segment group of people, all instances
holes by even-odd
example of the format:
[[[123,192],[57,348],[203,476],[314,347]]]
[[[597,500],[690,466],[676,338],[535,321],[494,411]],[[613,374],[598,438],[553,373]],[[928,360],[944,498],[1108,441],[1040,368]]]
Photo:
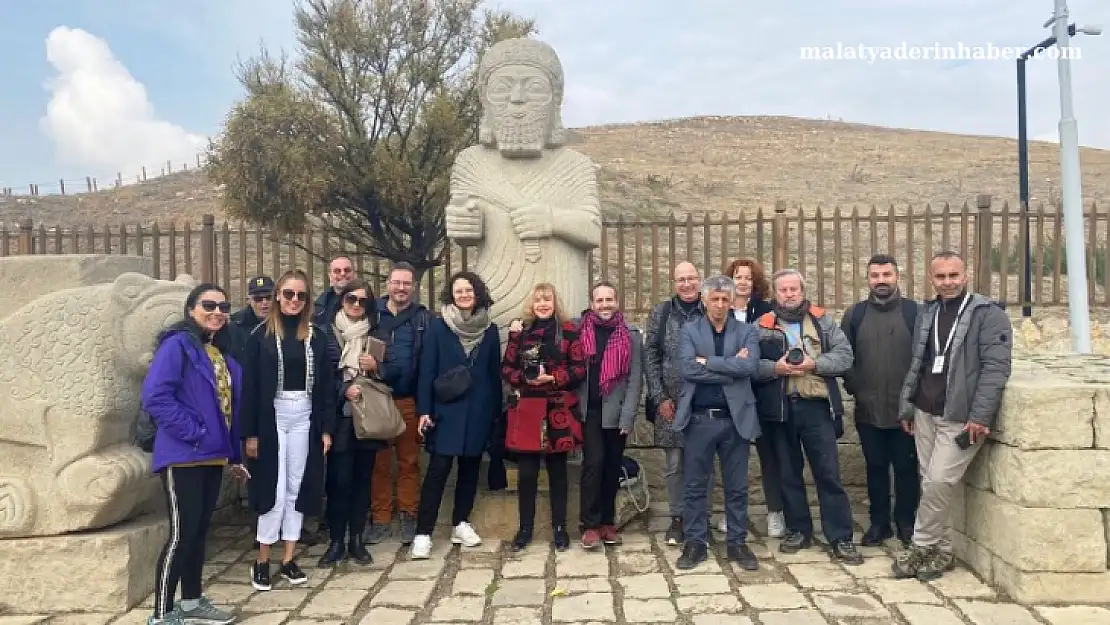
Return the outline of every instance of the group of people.
[[[808,459],[818,496],[822,531],[834,557],[850,565],[864,561],[854,544],[850,502],[840,479],[837,441],[844,432],[841,387],[855,397],[855,420],[866,460],[871,523],[862,543],[874,546],[895,535],[906,545],[894,564],[896,576],[935,579],[953,564],[945,527],[955,486],[994,423],[1010,368],[1009,321],[986,297],[968,292],[963,259],[949,252],[933,258],[930,271],[938,298],[920,307],[899,295],[897,262],[879,255],[868,263],[869,297],[848,310],[840,322],[807,299],[803,275],[787,268],[768,279],[756,260],[738,259],[704,282],[690,262],[674,268],[674,296],[654,308],[644,333],[624,318],[615,286],[604,281],[591,286],[589,309],[572,318],[552,284],[536,284],[504,340],[490,316],[493,302],[482,277],[464,270],[446,280],[436,315],[413,300],[415,270],[402,262],[391,268],[383,298],[357,277],[350,257],[338,256],[329,263],[330,288],[314,299],[304,272],[251,279],[249,306],[232,315],[226,291],[214,284],[200,284],[186,298],[184,320],[162,333],[142,393],[143,406],[157,426],[152,463],[165,487],[172,530],[158,562],[152,623],[231,623],[234,617],[205,598],[200,587],[205,543],[225,467],[246,483],[250,507],[258,514],[252,584],[261,591],[272,589],[271,549],[282,542],[278,575],[293,585],[308,581],[294,558],[306,516],[321,518],[330,542],[317,566],[373,561],[366,544],[383,541],[392,530],[394,454],[400,537],[414,559],[428,558],[448,478],[456,470],[450,541],[469,548],[483,540],[469,521],[477,493],[482,455],[517,462],[519,525],[511,549],[521,552],[532,542],[540,464],[547,468],[554,548],[567,550],[568,453],[583,450],[579,531],[583,549],[620,543],[615,507],[627,435],[633,430],[646,386],[645,411],[666,457],[666,478],[672,521],[664,540],[682,548],[675,566],[692,569],[708,558],[709,502],[716,458],[720,460],[725,499],[727,556],[745,570],[759,567],[748,545],[748,458],[755,444],[768,508],[767,531],[788,554],[812,546],[814,531],[802,468]],[[394,440],[359,439],[352,414],[366,376],[387,385],[406,425]],[[891,519],[889,468],[895,472],[895,513]],[[428,451],[427,470],[420,479],[420,447]],[[384,354],[368,349],[370,340],[384,344]],[[505,481],[490,474],[491,488]]]

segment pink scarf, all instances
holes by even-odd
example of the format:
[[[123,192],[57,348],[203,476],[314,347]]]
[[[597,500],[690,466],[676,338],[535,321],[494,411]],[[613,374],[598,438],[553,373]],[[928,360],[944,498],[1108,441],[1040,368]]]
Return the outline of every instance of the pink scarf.
[[[595,357],[597,350],[595,327],[599,326],[613,329],[603,354],[600,369],[600,389],[602,396],[607,396],[619,379],[629,374],[631,361],[631,338],[622,313],[617,311],[609,321],[601,319],[594,311],[587,311],[582,322],[580,338],[587,357]]]

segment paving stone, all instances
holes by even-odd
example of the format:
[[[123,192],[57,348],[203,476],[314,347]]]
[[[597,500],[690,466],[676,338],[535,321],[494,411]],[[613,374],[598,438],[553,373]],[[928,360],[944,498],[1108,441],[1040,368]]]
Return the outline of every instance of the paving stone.
[[[291,589],[283,588],[255,594],[241,609],[245,612],[266,612],[284,610],[295,610],[307,599],[309,591],[307,588],[301,588]]]
[[[92,613],[73,613],[71,614],[61,614],[56,616],[50,621],[51,625],[104,625],[116,617],[116,614]],[[274,625],[281,621],[273,621]]]
[[[326,589],[339,590],[357,590],[368,591],[379,582],[383,573],[383,571],[360,569],[351,569],[345,572],[339,572],[328,581],[326,585]]]
[[[367,568],[374,570],[383,570],[387,569],[397,561],[400,547],[399,543],[383,543],[375,545],[369,545],[368,549],[372,555],[373,561]]]
[[[372,599],[371,606],[386,605],[415,608],[423,608],[427,603],[436,585],[434,581],[399,580],[388,582]]]
[[[701,575],[679,576],[674,579],[679,594],[683,596],[697,595],[726,594],[731,593],[731,588],[728,579],[724,574],[718,575]]]
[[[429,559],[421,560],[408,560],[395,563],[388,576],[392,580],[435,580],[441,575],[446,565],[446,559],[442,557],[437,557],[433,554]]]
[[[784,553],[778,550],[778,546],[776,543],[772,550],[773,557],[777,561],[786,564],[819,563],[829,563],[829,555],[821,549],[815,546],[808,549],[804,549],[792,554]]]
[[[880,556],[866,559],[862,565],[845,567],[848,573],[858,579],[885,578],[893,578],[892,566],[894,560],[888,556]]]
[[[1014,604],[1005,604],[980,601],[956,600],[955,604],[968,618],[974,625],[1032,625],[1039,622],[1027,608]]]
[[[316,594],[301,611],[301,616],[310,618],[333,617],[345,619],[353,615],[361,602],[368,595],[368,589],[360,590],[338,589],[325,589]]]
[[[499,582],[493,596],[492,605],[496,607],[505,606],[543,606],[546,596],[545,579],[504,579]]]
[[[546,572],[547,554],[540,555],[530,555],[517,559],[510,559],[505,561],[502,567],[502,577],[507,578],[534,577],[544,577]]]
[[[622,544],[616,548],[621,552],[639,552],[652,550],[653,546],[650,534],[643,532],[625,532],[621,534]]]
[[[817,608],[827,616],[835,618],[891,618],[888,609],[872,596],[860,593],[826,592],[828,593],[813,593],[812,598]]]
[[[724,594],[722,595],[703,595],[681,596],[677,598],[679,612],[683,614],[729,614],[738,613],[743,610],[743,606],[734,594]]]
[[[493,625],[534,625],[541,622],[542,612],[541,608],[508,607],[494,610]]]
[[[221,606],[228,606],[239,605],[248,599],[256,592],[253,587],[247,584],[235,584],[220,583],[210,585],[203,589],[204,594],[214,603]]]
[[[785,568],[770,563],[762,562],[757,570],[753,571],[747,571],[734,564],[731,565],[732,574],[740,585],[755,584],[782,583],[787,582],[785,575]]]
[[[662,570],[655,554],[651,552],[617,552],[618,571],[620,575],[634,575],[658,572]]]
[[[460,570],[456,575],[453,583],[452,592],[455,595],[480,595],[484,596],[493,582],[494,576],[494,570]]]
[[[753,621],[748,616],[730,615],[720,615],[701,614],[694,615],[692,621],[693,625],[753,625]]]
[[[745,586],[740,587],[739,591],[745,602],[760,610],[781,610],[795,608],[807,608],[812,606],[798,589],[792,585],[781,583],[772,584]]]
[[[774,556],[768,546],[762,542],[748,541],[748,546],[759,560],[773,560]]]
[[[246,619],[237,621],[237,625],[279,625],[285,621],[289,614],[288,612],[271,612],[250,617]]]
[[[433,611],[431,617],[431,622],[480,622],[484,616],[485,597],[465,596],[450,596],[441,599]]]
[[[799,610],[779,611],[772,611],[760,612],[758,616],[762,625],[828,625],[829,622],[818,610],[804,609]]]
[[[676,562],[680,554],[679,550],[672,550],[668,549],[666,553],[666,561],[671,573],[675,576],[715,574],[722,574],[724,571],[720,563],[714,556],[714,552],[710,551],[708,560],[689,570],[682,570],[677,568]]]
[[[35,625],[43,622],[50,618],[50,615],[16,615],[14,616],[0,616],[0,625]]]
[[[555,580],[555,588],[560,589],[567,594],[596,593],[609,593],[613,592],[612,585],[608,577],[588,577],[584,578],[564,579]]]
[[[651,574],[628,576],[619,578],[618,582],[623,588],[625,598],[645,599],[654,598],[669,598],[672,594],[664,574]]]
[[[147,624],[152,610],[145,608],[138,608],[127,612],[111,623],[114,625],[143,625]],[[25,621],[17,620],[25,617],[0,617],[0,625],[20,625],[40,622],[47,617],[43,616],[41,617],[27,617],[37,620]],[[13,620],[5,622],[4,618],[9,618]]]
[[[962,598],[967,599],[990,599],[996,596],[995,591],[981,581],[969,570],[962,568],[958,568],[935,580],[928,583],[947,598],[952,599]]]
[[[295,619],[286,623],[285,625],[346,625],[345,620],[325,620],[303,619]]]
[[[875,578],[865,580],[867,587],[878,596],[883,603],[891,604],[908,603],[933,604],[942,604],[942,600],[935,594],[929,586],[915,579],[895,579]]]
[[[612,595],[607,593],[587,593],[585,594],[555,598],[552,605],[552,620],[556,622],[572,622],[593,621],[612,622],[616,621]]]
[[[965,621],[952,610],[946,607],[920,604],[898,604],[894,607],[910,625],[965,625]]]
[[[359,625],[410,625],[413,621],[417,613],[415,611],[390,608],[376,607],[372,607],[366,615],[360,620]]]
[[[479,553],[470,553],[463,551],[460,553],[459,564],[460,569],[495,569],[500,568],[500,559],[499,554]]]
[[[1035,607],[1036,612],[1052,625],[1110,625],[1110,610],[1101,607],[1083,606],[1069,606],[1065,607]]]
[[[609,572],[609,560],[603,551],[590,552],[579,549],[573,549],[556,554],[555,567],[556,574],[560,578],[608,576]]]
[[[792,564],[786,567],[789,572],[797,581],[802,588],[813,590],[826,591],[849,589],[856,586],[855,578],[849,575],[843,568],[836,564],[827,562],[821,563]]]
[[[635,599],[625,599],[623,603],[623,609],[626,622],[639,623],[674,623],[677,617],[674,606],[669,599],[649,599],[645,600]]]

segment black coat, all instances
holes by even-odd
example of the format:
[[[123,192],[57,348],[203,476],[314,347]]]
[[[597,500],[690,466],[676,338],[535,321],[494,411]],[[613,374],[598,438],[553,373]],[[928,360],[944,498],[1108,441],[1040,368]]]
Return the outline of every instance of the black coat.
[[[365,439],[358,439],[355,432],[353,421],[345,394],[351,383],[344,381],[339,365],[339,361],[341,357],[341,349],[333,326],[332,332],[328,335],[331,346],[329,356],[333,361],[336,372],[334,379],[335,386],[336,426],[333,438],[332,453],[342,453],[350,451],[379,451],[387,448],[390,441]],[[372,335],[375,328],[371,326],[368,336]],[[341,310],[338,314],[344,314]]]
[[[259,458],[246,460],[251,476],[249,484],[249,499],[252,509],[259,514],[269,512],[275,505],[278,465],[278,443],[274,399],[277,392],[277,344],[272,335],[267,335],[263,326],[253,332],[244,350],[244,380],[240,431],[243,439],[258,437]],[[314,366],[313,388],[309,390],[312,402],[309,454],[295,510],[309,516],[320,516],[323,508],[325,465],[322,438],[324,432],[334,436],[336,425],[336,402],[335,364],[330,355],[329,335],[314,324],[312,343]]]

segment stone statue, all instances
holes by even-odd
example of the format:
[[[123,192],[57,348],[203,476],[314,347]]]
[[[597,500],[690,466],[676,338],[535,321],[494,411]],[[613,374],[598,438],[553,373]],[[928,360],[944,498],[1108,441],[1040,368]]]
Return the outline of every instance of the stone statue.
[[[490,318],[503,329],[517,317],[535,282],[553,283],[568,314],[577,314],[588,305],[589,255],[601,239],[601,221],[597,183],[597,166],[587,157],[564,146],[566,132],[560,119],[564,88],[562,66],[554,50],[547,44],[529,39],[510,39],[492,46],[481,60],[478,77],[482,108],[478,145],[467,148],[458,155],[451,176],[451,199],[445,210],[447,236],[461,246],[478,246],[475,270],[487,284],[495,301]]]
[[[58,290],[41,295],[0,320],[0,466],[0,538],[56,535],[71,531],[100,528],[132,518],[147,508],[160,485],[150,470],[150,458],[131,443],[131,427],[138,412],[141,383],[152,358],[155,338],[160,329],[181,318],[184,299],[192,285],[187,276],[176,282],[158,280],[130,271],[110,282]],[[47,264],[51,257],[38,257]]]

